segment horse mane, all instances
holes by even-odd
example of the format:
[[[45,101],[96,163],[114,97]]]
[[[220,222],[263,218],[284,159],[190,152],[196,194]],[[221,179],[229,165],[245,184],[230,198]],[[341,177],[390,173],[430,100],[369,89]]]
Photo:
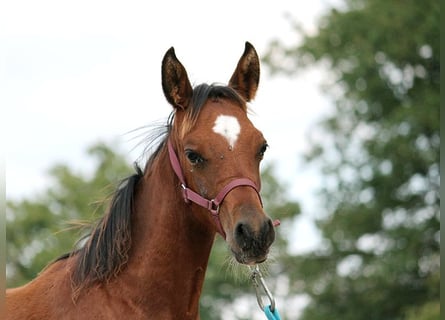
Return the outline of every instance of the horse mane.
[[[74,292],[80,292],[82,288],[87,287],[92,283],[106,281],[118,273],[128,260],[128,254],[131,244],[131,213],[133,209],[135,189],[143,174],[140,168],[136,165],[136,173],[121,181],[112,199],[107,213],[98,222],[93,229],[87,241],[84,246],[75,252],[77,257],[71,279],[74,287]]]
[[[82,290],[91,286],[96,283],[106,282],[117,275],[125,266],[128,261],[128,254],[131,247],[131,218],[134,206],[134,196],[137,186],[144,174],[138,165],[135,165],[136,172],[132,175],[121,181],[111,200],[108,210],[92,229],[89,235],[85,236],[86,242],[82,247],[60,257],[54,262],[71,257],[75,257],[71,278],[73,289],[73,298],[77,297]],[[190,130],[195,124],[201,110],[207,100],[227,99],[234,102],[244,110],[248,109],[244,100],[231,86],[201,84],[194,88],[191,104],[186,110],[186,114],[182,126]],[[144,172],[148,170],[169,137],[174,120],[175,111],[173,111],[167,121],[167,125],[161,127],[161,131],[157,130],[156,134],[150,134],[148,146],[153,145],[156,141],[160,141],[156,149],[147,161]],[[149,146],[144,149],[149,151]]]

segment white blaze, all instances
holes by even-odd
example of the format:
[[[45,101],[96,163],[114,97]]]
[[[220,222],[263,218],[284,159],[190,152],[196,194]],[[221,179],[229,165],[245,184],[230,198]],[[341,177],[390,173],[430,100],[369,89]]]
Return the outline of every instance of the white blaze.
[[[229,143],[230,149],[233,149],[236,142],[241,129],[238,121],[235,117],[231,116],[223,115],[219,115],[215,121],[215,124],[213,128],[214,132],[223,136],[227,141]]]

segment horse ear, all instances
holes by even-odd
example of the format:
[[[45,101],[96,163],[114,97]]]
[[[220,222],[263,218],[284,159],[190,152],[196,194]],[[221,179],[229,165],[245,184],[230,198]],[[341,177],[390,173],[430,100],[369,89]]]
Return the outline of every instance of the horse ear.
[[[258,87],[260,74],[260,70],[259,59],[255,49],[249,42],[245,42],[245,50],[239,61],[237,66],[229,82],[229,86],[236,90],[240,95],[244,97],[246,101],[251,101],[255,96]]]
[[[192,87],[188,78],[186,70],[177,58],[173,46],[166,53],[162,62],[162,85],[165,97],[173,107],[185,110],[189,104],[193,93]]]

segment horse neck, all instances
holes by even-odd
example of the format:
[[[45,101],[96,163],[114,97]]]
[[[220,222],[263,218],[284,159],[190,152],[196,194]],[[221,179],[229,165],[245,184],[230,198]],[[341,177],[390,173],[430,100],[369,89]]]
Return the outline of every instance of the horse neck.
[[[164,147],[147,170],[137,190],[135,201],[132,225],[132,246],[128,263],[128,272],[137,278],[138,287],[143,289],[144,293],[150,301],[158,301],[161,305],[176,304],[186,304],[182,307],[174,306],[177,310],[186,308],[189,314],[197,314],[199,299],[210,253],[215,234],[212,228],[201,223],[193,216],[190,205],[186,204],[182,198],[179,184],[170,166],[166,150]]]

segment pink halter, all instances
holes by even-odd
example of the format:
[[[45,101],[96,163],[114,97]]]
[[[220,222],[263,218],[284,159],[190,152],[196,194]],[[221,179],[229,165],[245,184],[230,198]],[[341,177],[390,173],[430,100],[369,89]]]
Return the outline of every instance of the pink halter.
[[[218,231],[225,240],[226,235],[222,227],[219,215],[219,209],[220,205],[228,193],[235,188],[242,186],[248,186],[254,189],[258,195],[258,196],[262,205],[261,197],[258,188],[254,182],[247,178],[242,178],[234,179],[224,186],[214,199],[209,200],[203,197],[186,186],[185,179],[177,156],[170,140],[167,141],[170,162],[173,169],[181,184],[183,196],[186,203],[193,202],[209,210],[215,222]],[[274,225],[278,225],[280,222],[274,222]]]

